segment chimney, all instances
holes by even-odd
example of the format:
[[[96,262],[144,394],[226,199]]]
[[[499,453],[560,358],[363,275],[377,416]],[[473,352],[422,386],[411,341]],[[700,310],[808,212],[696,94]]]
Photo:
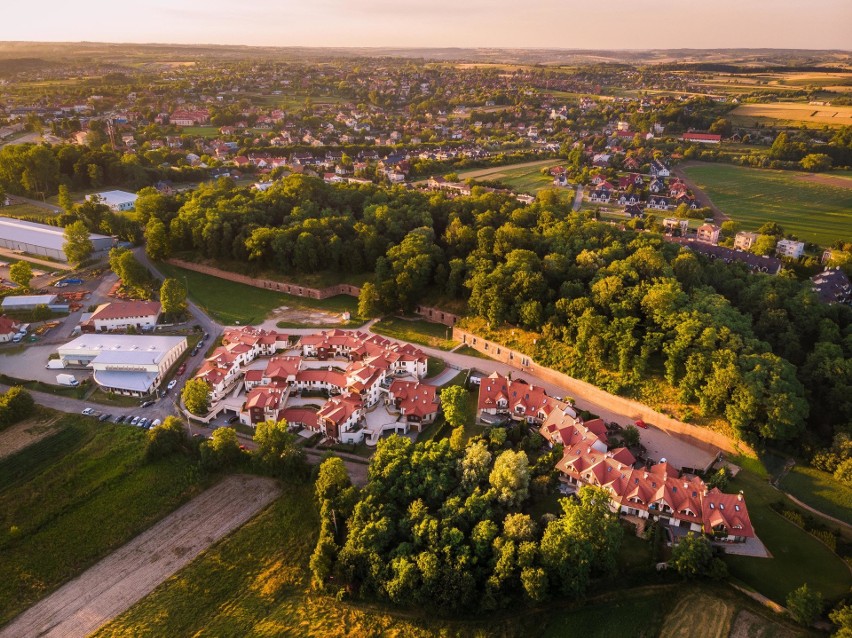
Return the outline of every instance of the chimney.
[[[648,477],[648,473],[647,471],[643,473],[643,479],[647,479]]]
[[[743,492],[744,491],[740,490],[737,497],[739,502],[743,500]]]

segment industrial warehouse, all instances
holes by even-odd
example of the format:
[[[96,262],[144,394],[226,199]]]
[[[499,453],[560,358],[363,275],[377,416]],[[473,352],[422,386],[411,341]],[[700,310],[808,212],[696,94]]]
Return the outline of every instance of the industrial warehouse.
[[[92,369],[95,382],[105,391],[134,396],[146,396],[155,391],[169,369],[187,349],[187,339],[181,337],[89,334],[82,336],[58,348],[58,353],[64,367],[87,367]]]
[[[37,256],[41,256],[67,263],[67,257],[64,251],[65,237],[63,228],[5,217],[0,217],[0,247]],[[116,240],[111,237],[93,233],[89,235],[94,249],[93,256],[101,256],[116,244]]]

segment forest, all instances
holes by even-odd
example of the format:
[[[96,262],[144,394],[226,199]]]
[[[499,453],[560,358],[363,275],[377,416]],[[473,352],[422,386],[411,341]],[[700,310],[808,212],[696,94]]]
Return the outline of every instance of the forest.
[[[293,276],[318,271],[376,273],[363,295],[376,312],[410,311],[422,301],[462,303],[490,331],[513,325],[539,335],[530,353],[542,363],[622,395],[644,397],[650,385],[671,392],[699,416],[725,417],[739,436],[754,443],[764,440],[819,446],[852,420],[852,309],[820,303],[807,285],[788,272],[774,277],[751,274],[744,266],[710,261],[651,232],[625,230],[594,220],[591,213],[574,213],[547,190],[532,205],[522,205],[511,197],[475,188],[471,196],[454,198],[397,188],[329,185],[316,178],[290,176],[263,193],[239,188],[226,179],[204,185],[189,195],[174,198],[143,190],[137,208],[142,223],[167,233],[166,251],[188,251],[200,258]]]
[[[367,598],[381,598],[403,606],[415,605],[440,613],[497,609],[522,599],[542,602],[556,593],[575,599],[583,595],[592,577],[614,573],[623,533],[618,517],[609,511],[609,495],[600,488],[582,487],[577,500],[561,499],[561,515],[545,515],[540,523],[527,513],[532,491],[551,489],[554,453],[547,453],[532,465],[522,447],[540,447],[541,437],[527,445],[519,439],[511,448],[504,429],[495,428],[487,439],[477,437],[464,446],[462,436],[416,444],[397,435],[380,441],[370,464],[368,484],[360,493],[351,486],[341,459],[331,457],[321,465],[314,488],[320,506],[321,532],[310,564],[315,583],[326,588],[339,587]]]

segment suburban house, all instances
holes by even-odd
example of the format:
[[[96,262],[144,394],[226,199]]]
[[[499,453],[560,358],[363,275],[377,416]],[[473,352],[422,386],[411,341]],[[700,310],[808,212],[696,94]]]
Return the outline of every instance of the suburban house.
[[[705,223],[698,227],[697,231],[697,240],[707,243],[714,244],[714,245],[718,243],[719,236],[721,229],[720,227],[713,224]]]
[[[543,388],[531,385],[523,380],[512,380],[495,372],[480,381],[477,410],[478,418],[485,423],[492,423],[504,421],[508,419],[522,420],[528,423],[541,423],[556,407],[556,401],[552,398],[548,397]]]
[[[804,251],[804,242],[792,240],[782,239],[777,242],[775,249],[776,255],[789,257],[796,259],[802,256]]]
[[[657,160],[653,160],[650,165],[650,172],[653,177],[659,177],[661,178],[670,177],[670,171],[661,161]]]
[[[277,422],[281,418],[280,414],[284,409],[289,392],[289,387],[267,386],[254,387],[248,392],[244,406],[240,414],[240,421],[246,425],[255,426],[268,420]]]
[[[668,232],[678,231],[683,235],[685,235],[688,229],[689,221],[688,219],[674,218],[665,218],[663,221],[663,227]]]
[[[420,382],[396,379],[391,384],[388,390],[388,403],[398,410],[405,417],[407,422],[419,433],[423,426],[434,422],[438,412],[440,401],[438,394],[438,387]]]
[[[161,303],[153,301],[127,301],[125,302],[113,302],[100,305],[95,311],[81,326],[82,332],[103,332],[122,331],[132,328],[140,330],[152,330],[157,324],[161,311]]]
[[[836,267],[827,269],[811,278],[813,289],[824,303],[848,303],[852,302],[852,286],[848,277],[840,267]]]
[[[364,407],[358,395],[347,393],[347,394],[329,399],[317,413],[317,422],[319,430],[331,439],[345,443],[360,443],[364,438],[365,432],[361,424],[364,414]]]
[[[750,250],[758,238],[758,233],[741,231],[736,234],[734,241],[734,248],[742,250]]]

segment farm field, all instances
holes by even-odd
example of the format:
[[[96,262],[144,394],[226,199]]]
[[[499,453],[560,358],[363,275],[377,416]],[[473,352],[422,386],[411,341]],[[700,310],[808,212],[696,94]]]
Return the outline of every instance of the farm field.
[[[281,635],[328,637],[391,635],[398,638],[441,635],[454,636],[551,637],[572,635],[605,636],[657,636],[671,624],[677,631],[666,635],[717,638],[710,628],[735,626],[746,613],[746,636],[798,636],[800,632],[774,620],[747,599],[727,590],[697,585],[689,588],[688,603],[707,604],[713,612],[724,611],[722,618],[700,617],[708,623],[691,625],[701,633],[679,633],[688,618],[696,621],[696,608],[687,609],[680,603],[682,586],[659,586],[608,593],[575,610],[558,601],[547,605],[546,612],[539,608],[518,608],[481,617],[453,620],[420,613],[415,609],[392,610],[381,605],[340,602],[333,597],[311,591],[308,561],[315,542],[318,519],[311,486],[287,485],[283,496],[252,520],[209,550],[126,612],[94,634],[95,638],[213,635],[222,636]]]
[[[769,103],[765,104],[743,104],[736,107],[728,116],[734,126],[753,126],[756,121],[764,125],[797,126],[803,124],[810,127],[821,128],[825,126],[847,126],[852,125],[852,106],[821,106],[802,103]]]
[[[311,309],[333,313],[350,312],[357,324],[357,298],[341,295],[322,300],[316,300],[293,296],[222,279],[217,277],[184,269],[165,263],[160,263],[156,266],[166,275],[187,283],[190,298],[218,321],[226,325],[260,323],[274,310],[283,306],[299,309]]]
[[[788,593],[807,581],[809,586],[820,591],[828,602],[835,601],[847,594],[852,583],[852,575],[843,560],[815,538],[780,515],[770,507],[771,503],[781,500],[794,509],[794,504],[768,483],[768,475],[761,464],[755,461],[742,471],[730,482],[726,491],[734,493],[743,490],[747,501],[750,518],[758,536],[772,555],[770,559],[728,555],[725,559],[732,575],[762,594],[783,605]]]
[[[459,343],[448,339],[447,335],[452,333],[451,329],[444,325],[417,319],[411,320],[394,317],[387,317],[372,325],[371,330],[376,333],[395,338],[445,350],[450,350]]]
[[[145,432],[135,428],[101,423],[86,417],[67,415],[60,418],[53,433],[0,461],[0,577],[0,625],[137,534],[173,510],[200,490],[202,480],[196,468],[180,456],[145,465],[142,460]]]
[[[551,159],[525,163],[521,164],[458,172],[460,180],[471,178],[487,180],[498,180],[517,192],[535,194],[539,191],[552,185],[552,178],[541,174],[541,169],[559,165],[559,161]],[[573,192],[569,189],[560,189],[566,198],[573,197]]]
[[[803,502],[824,513],[852,525],[852,489],[834,479],[832,475],[814,468],[795,465],[783,478],[780,485],[783,490],[791,494]]]
[[[841,238],[852,239],[852,189],[821,183],[810,174],[750,168],[718,164],[694,164],[683,169],[687,176],[708,195],[714,204],[733,219],[740,222],[745,230],[755,230],[768,221],[776,221],[787,232],[794,234],[801,240],[826,246]],[[838,175],[837,180],[848,181],[845,175]],[[834,178],[829,174],[819,177]]]
[[[10,456],[38,441],[48,436],[58,428],[59,417],[50,411],[44,411],[34,416],[0,431],[0,459]]]
[[[39,635],[57,636],[87,635],[127,609],[184,566],[215,541],[237,528],[273,500],[281,491],[271,478],[234,475],[226,478],[121,547],[81,575],[29,609],[0,631],[0,638]]]

